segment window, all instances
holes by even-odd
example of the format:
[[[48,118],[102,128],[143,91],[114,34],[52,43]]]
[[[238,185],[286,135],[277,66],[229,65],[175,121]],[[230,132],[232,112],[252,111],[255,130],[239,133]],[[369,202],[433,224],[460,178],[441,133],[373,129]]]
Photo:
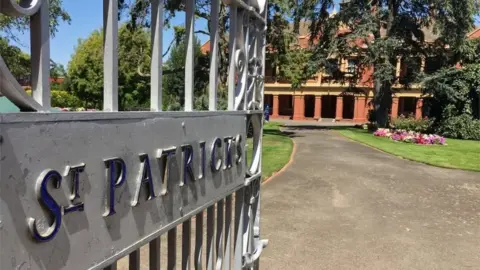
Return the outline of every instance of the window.
[[[326,64],[325,69],[326,73],[330,76],[333,76],[339,70],[339,66],[338,59],[328,59]]]
[[[356,59],[348,59],[347,66],[347,73],[350,74],[354,74],[357,68],[358,62]]]
[[[424,73],[431,74],[435,72],[441,68],[442,66],[442,59],[439,57],[427,57],[425,63]]]

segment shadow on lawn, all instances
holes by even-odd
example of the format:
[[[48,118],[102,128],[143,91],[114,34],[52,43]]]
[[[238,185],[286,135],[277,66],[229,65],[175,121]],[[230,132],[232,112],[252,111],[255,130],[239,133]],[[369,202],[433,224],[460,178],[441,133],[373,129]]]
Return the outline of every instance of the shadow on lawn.
[[[348,129],[357,128],[354,126],[327,126],[307,125],[283,125],[282,127],[289,130],[334,130],[344,130]]]
[[[303,136],[296,133],[296,132],[284,130],[284,131],[276,129],[264,129],[263,131],[263,135],[269,135],[282,136],[286,136],[290,138],[303,137]]]

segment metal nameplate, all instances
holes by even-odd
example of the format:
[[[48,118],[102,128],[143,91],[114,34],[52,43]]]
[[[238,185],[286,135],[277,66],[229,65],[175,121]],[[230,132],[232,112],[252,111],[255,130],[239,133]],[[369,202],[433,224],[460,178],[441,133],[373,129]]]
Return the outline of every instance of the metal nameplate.
[[[86,269],[101,266],[129,253],[242,186],[245,180],[245,149],[246,131],[245,114],[216,112],[212,113],[152,113],[126,114],[116,113],[30,114],[11,116],[2,115],[0,121],[0,243],[0,269]]]

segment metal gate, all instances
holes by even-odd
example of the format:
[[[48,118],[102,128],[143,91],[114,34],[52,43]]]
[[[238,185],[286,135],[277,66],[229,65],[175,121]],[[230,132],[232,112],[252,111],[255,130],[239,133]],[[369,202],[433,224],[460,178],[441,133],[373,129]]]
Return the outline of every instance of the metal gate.
[[[158,0],[151,0],[152,11],[151,112],[118,112],[118,33],[117,0],[104,0],[104,112],[50,112],[49,71],[50,67],[49,0],[0,0],[0,12],[9,16],[31,16],[32,97],[26,94],[0,57],[0,92],[25,112],[0,115],[0,269],[161,269],[174,269],[178,266],[184,269],[245,269],[258,268],[258,259],[267,242],[259,238],[263,89],[266,22],[266,3],[261,0],[224,0],[230,10],[228,111],[217,111],[218,52],[218,25],[219,0],[212,0],[211,50],[209,98],[209,111],[193,111],[194,53],[194,0],[186,0],[186,16],[185,112],[162,112],[162,52],[163,2]],[[247,139],[247,128],[252,125],[254,138]]]

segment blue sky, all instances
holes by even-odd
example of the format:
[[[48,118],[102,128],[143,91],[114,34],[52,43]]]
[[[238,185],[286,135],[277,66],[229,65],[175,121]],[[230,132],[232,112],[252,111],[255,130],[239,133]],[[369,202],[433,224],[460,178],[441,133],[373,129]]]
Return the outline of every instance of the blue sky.
[[[79,38],[87,38],[91,32],[102,27],[103,21],[103,5],[102,1],[94,0],[64,0],[64,8],[70,15],[72,19],[71,24],[63,23],[59,26],[58,31],[51,41],[51,59],[60,64],[67,66]],[[29,33],[25,32],[19,36],[21,44],[17,44],[26,52],[30,51],[30,47]],[[173,37],[173,29],[164,30],[163,39],[164,37],[163,48],[165,50]],[[195,30],[206,30],[206,21],[202,19],[195,22]],[[180,25],[184,24],[184,14],[178,14],[172,22],[172,25]],[[198,37],[202,43],[209,39],[208,37],[200,34]]]

